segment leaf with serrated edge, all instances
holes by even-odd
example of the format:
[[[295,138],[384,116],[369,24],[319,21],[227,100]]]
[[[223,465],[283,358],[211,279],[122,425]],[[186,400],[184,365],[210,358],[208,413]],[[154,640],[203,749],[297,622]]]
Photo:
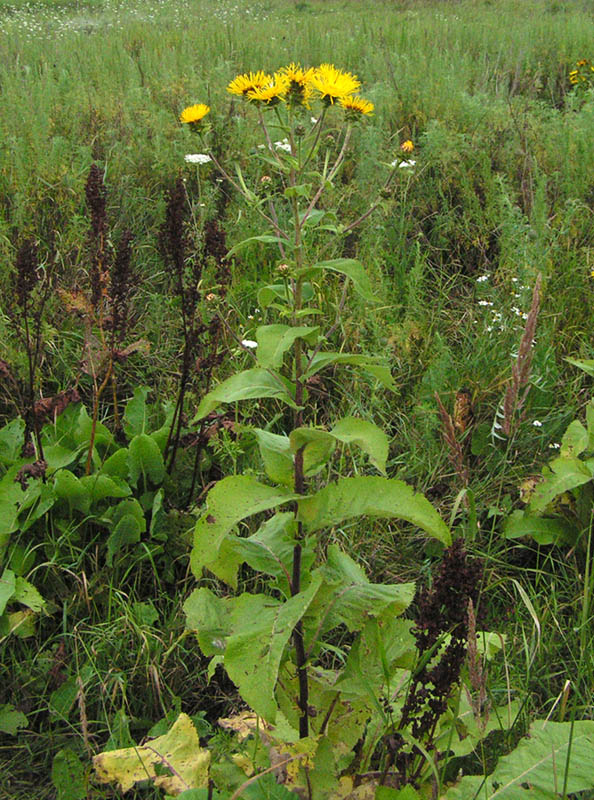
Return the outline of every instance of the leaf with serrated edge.
[[[256,340],[258,344],[256,355],[261,366],[265,368],[280,368],[283,363],[284,354],[291,348],[297,339],[305,339],[310,345],[314,345],[320,327],[303,326],[296,327],[280,324],[258,326],[256,333]]]
[[[295,499],[299,496],[287,489],[270,487],[260,483],[252,476],[230,476],[218,482],[208,495],[207,501],[208,511],[197,522],[194,533],[194,544],[191,556],[191,567],[195,576],[200,578],[204,567],[215,561],[224,538],[238,522],[254,514],[271,509]]]
[[[367,477],[344,478],[333,484],[329,485],[314,495],[299,500],[299,518],[310,532],[340,524],[344,520],[363,515],[391,519],[403,519],[415,525],[448,546],[451,542],[451,535],[447,526],[424,495],[415,492],[412,487],[399,480],[371,476]]]
[[[246,399],[277,398],[293,408],[297,407],[281,377],[266,369],[255,368],[237,373],[221,383],[202,398],[193,421],[194,423],[204,418],[221,404],[230,403]]]
[[[552,790],[561,796],[564,787],[565,771],[567,766],[567,784],[565,788],[568,795],[594,789],[594,773],[592,769],[592,754],[594,750],[594,721],[588,720],[571,723],[560,723],[537,720],[531,725],[529,737],[522,740],[516,749],[500,759],[495,769],[485,780],[479,796],[488,800],[522,800],[527,796],[526,785],[542,793]],[[445,793],[445,800],[467,800],[475,795],[475,789],[484,780],[477,776],[467,776]],[[568,749],[571,743],[570,760],[567,765]]]

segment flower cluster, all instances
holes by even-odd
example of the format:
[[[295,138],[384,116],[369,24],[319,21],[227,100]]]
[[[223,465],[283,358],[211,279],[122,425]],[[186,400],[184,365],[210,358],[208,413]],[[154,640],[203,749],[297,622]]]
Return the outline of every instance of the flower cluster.
[[[572,85],[582,89],[594,88],[594,65],[589,59],[581,59],[576,62],[576,66],[569,74],[569,80]]]
[[[240,74],[227,85],[227,91],[264,107],[272,107],[283,101],[291,107],[310,107],[311,100],[320,99],[325,106],[339,103],[351,119],[371,114],[374,108],[373,103],[355,94],[361,86],[357,76],[339,69],[331,64],[324,63],[317,67],[302,68],[299,64],[292,63],[272,74],[261,71]]]

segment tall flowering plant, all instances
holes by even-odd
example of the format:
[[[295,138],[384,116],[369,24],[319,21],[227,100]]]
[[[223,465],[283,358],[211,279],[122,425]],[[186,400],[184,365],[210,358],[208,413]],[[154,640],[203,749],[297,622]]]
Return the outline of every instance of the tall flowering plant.
[[[328,797],[329,789],[354,762],[356,742],[365,742],[358,756],[360,769],[369,768],[380,741],[390,727],[395,702],[402,702],[415,641],[402,614],[414,598],[414,583],[374,584],[347,551],[325,541],[324,532],[360,517],[404,520],[448,546],[451,532],[427,499],[403,482],[387,477],[388,437],[374,422],[353,416],[342,417],[326,427],[314,426],[310,388],[328,367],[356,367],[391,391],[395,387],[388,364],[378,358],[331,347],[332,338],[344,317],[351,288],[369,305],[378,302],[363,264],[352,258],[319,259],[315,257],[325,236],[335,239],[350,232],[374,211],[382,197],[355,220],[342,224],[327,202],[348,152],[353,129],[373,113],[373,103],[359,95],[360,79],[327,63],[311,69],[293,63],[271,74],[260,71],[237,75],[226,89],[246,103],[263,137],[253,153],[275,177],[263,191],[261,180],[252,186],[239,165],[230,170],[208,146],[210,109],[203,103],[184,109],[180,120],[199,136],[204,153],[261,220],[264,228],[230,250],[229,256],[252,241],[273,243],[279,250],[278,278],[259,287],[258,303],[271,319],[258,327],[248,350],[254,364],[233,374],[202,397],[193,421],[197,425],[223,405],[268,398],[283,406],[284,428],[248,426],[257,443],[264,480],[250,473],[224,477],[209,492],[195,531],[190,568],[200,583],[206,570],[229,588],[215,591],[211,584],[197,587],[185,603],[188,629],[195,632],[200,649],[210,661],[209,674],[221,665],[236,686],[249,711],[223,722],[240,740],[253,733],[265,745],[238,760],[248,777],[259,770],[265,776],[284,765],[283,784],[310,798]],[[367,463],[357,476],[330,478],[333,455],[342,446],[359,452]],[[239,569],[244,563],[262,576],[264,591],[237,593]],[[340,284],[335,320],[324,326],[320,302],[332,281]],[[413,145],[407,141],[381,189],[387,189]],[[334,647],[338,630],[346,631],[351,646],[344,652]],[[210,776],[221,789],[230,778],[214,770]],[[239,527],[253,517],[250,535],[240,535]],[[324,134],[328,124],[340,132],[330,142]],[[231,780],[238,796],[241,773]]]

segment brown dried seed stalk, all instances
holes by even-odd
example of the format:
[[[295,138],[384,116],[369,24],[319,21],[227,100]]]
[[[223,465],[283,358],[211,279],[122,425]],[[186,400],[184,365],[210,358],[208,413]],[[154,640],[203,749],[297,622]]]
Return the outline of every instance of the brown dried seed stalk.
[[[540,307],[540,290],[543,277],[539,274],[536,279],[533,292],[531,307],[527,317],[526,323],[515,362],[512,367],[512,374],[511,381],[506,390],[503,403],[503,414],[502,431],[506,436],[510,436],[515,426],[521,419],[518,415],[524,406],[530,386],[530,380],[533,355],[533,344]]]
[[[448,450],[448,456],[450,461],[463,485],[467,486],[469,482],[469,476],[467,467],[464,458],[464,452],[461,444],[457,439],[455,427],[453,419],[444,406],[437,392],[435,392],[435,398],[438,406],[439,414],[442,424],[442,436]]]

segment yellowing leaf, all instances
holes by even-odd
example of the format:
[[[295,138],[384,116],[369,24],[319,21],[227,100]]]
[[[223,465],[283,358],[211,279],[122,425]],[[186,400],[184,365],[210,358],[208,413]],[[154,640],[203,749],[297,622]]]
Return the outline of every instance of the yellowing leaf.
[[[93,758],[93,763],[98,780],[103,783],[116,782],[123,793],[132,788],[136,782],[153,779],[155,785],[172,795],[177,795],[190,788],[199,788],[207,785],[210,759],[210,751],[200,748],[197,732],[189,716],[181,713],[176,722],[168,733],[150,741],[145,745],[101,753]],[[156,764],[161,774],[157,775]]]

